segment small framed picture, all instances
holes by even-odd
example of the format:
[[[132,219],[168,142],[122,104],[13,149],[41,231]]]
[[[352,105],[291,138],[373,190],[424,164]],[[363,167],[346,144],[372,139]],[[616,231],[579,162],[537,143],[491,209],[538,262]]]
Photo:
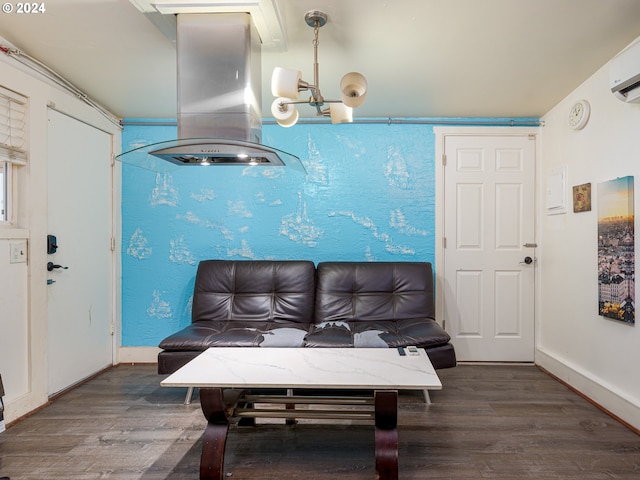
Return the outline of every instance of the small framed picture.
[[[577,186],[573,186],[573,210],[575,213],[591,211],[591,183],[585,183]]]

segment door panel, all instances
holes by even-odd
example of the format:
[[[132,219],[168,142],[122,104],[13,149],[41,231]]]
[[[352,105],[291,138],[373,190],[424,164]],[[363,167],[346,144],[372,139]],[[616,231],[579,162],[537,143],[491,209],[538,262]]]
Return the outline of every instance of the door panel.
[[[534,250],[523,245],[535,241],[534,225],[535,143],[528,135],[489,136],[473,135],[444,135],[446,162],[444,169],[444,233],[446,241],[444,252],[444,317],[459,359],[463,361],[534,361],[534,292],[535,262],[526,265],[523,261],[526,256],[534,257]]]
[[[455,298],[462,298],[466,301],[460,303],[457,309],[458,313],[456,329],[456,337],[460,338],[469,337],[478,337],[482,335],[482,329],[481,316],[483,300],[482,296],[483,288],[483,272],[465,270],[456,272],[455,284],[456,286],[456,294]],[[452,322],[449,322],[450,327]]]
[[[54,394],[103,369],[112,364],[113,341],[111,323],[113,317],[112,300],[112,263],[111,240],[112,225],[111,136],[95,128],[50,109],[48,129],[48,229],[50,234],[57,235],[57,253],[47,255],[49,262],[69,268],[55,268],[47,274],[52,283],[48,287],[48,344],[49,394]]]

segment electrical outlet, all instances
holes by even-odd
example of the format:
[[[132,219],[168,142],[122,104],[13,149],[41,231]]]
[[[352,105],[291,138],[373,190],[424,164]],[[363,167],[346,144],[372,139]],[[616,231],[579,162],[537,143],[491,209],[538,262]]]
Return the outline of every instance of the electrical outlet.
[[[25,240],[9,244],[10,252],[10,263],[27,263],[27,241]]]

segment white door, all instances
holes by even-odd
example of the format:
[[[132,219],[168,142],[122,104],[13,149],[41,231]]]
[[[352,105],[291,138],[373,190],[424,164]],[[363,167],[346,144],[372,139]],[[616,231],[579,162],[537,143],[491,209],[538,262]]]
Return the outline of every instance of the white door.
[[[49,280],[48,291],[48,343],[49,395],[56,393],[99,371],[112,364],[112,255],[111,247],[112,211],[111,135],[53,110],[49,110],[48,141],[48,232],[57,238],[57,252],[46,256],[52,264],[68,268],[55,268],[47,274]]]
[[[535,136],[526,134],[505,136],[483,135],[447,135],[443,136],[444,146],[444,249],[443,310],[445,322],[460,361],[518,361],[529,362],[534,360],[534,331],[535,225],[534,209],[535,189]]]

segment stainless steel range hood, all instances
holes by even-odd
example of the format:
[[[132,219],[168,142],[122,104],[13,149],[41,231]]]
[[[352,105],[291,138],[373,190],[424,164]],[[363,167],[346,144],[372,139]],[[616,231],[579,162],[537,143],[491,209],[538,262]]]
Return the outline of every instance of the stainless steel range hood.
[[[178,83],[178,140],[142,147],[119,156],[124,163],[131,163],[156,171],[167,171],[167,165],[192,166],[238,165],[287,166],[305,172],[304,167],[298,158],[280,150],[262,145],[261,42],[249,13],[211,13],[207,14],[178,14],[176,39]],[[135,161],[128,155],[136,153]]]
[[[209,140],[190,139],[182,142],[178,141],[170,146],[165,146],[158,150],[151,151],[150,154],[178,165],[238,165],[287,166],[281,155],[281,152],[254,143],[221,139]]]

